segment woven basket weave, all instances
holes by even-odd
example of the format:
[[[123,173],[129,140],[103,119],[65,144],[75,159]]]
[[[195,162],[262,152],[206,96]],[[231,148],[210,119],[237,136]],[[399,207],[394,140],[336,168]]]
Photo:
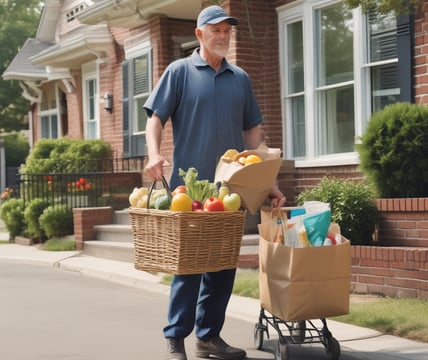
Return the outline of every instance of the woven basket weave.
[[[179,274],[193,274],[231,269],[237,266],[242,238],[244,230],[245,216],[245,211],[226,212],[179,212],[164,210],[129,208],[135,246],[135,256],[134,267],[139,270]]]

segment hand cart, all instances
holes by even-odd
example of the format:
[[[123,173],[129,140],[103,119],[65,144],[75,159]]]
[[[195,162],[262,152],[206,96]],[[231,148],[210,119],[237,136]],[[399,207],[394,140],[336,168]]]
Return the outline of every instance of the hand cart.
[[[259,350],[262,348],[265,334],[269,339],[269,326],[273,328],[278,334],[278,340],[274,355],[275,360],[289,360],[289,344],[298,344],[321,343],[325,348],[328,360],[337,360],[340,356],[340,344],[332,335],[327,326],[327,322],[323,317],[320,320],[322,326],[317,326],[312,320],[292,321],[285,321],[275,316],[268,313],[265,309],[261,308],[258,323],[255,324],[254,333],[254,346]]]

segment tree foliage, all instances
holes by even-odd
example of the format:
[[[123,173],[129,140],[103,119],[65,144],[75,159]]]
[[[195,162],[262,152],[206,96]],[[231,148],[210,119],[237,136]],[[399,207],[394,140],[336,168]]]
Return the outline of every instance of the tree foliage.
[[[38,21],[43,3],[39,0],[0,0],[0,48],[2,49],[0,53],[0,75],[2,75],[27,39],[35,36],[37,28]],[[17,81],[6,81],[0,77],[0,131],[9,131],[25,129],[26,125],[23,120],[28,110],[28,101],[23,98],[21,94],[21,89]]]
[[[356,8],[360,6],[364,12],[368,11],[369,9],[373,9],[382,14],[393,12],[397,15],[412,14],[422,4],[424,0],[344,0],[345,4],[351,8]]]

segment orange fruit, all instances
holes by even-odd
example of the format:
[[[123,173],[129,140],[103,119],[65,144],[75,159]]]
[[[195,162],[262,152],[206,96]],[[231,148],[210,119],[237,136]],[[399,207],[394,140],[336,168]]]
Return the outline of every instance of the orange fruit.
[[[175,211],[192,211],[192,199],[185,193],[178,193],[172,197],[171,203],[170,210]]]
[[[255,163],[262,162],[262,160],[259,156],[252,154],[253,155],[248,155],[245,160],[245,165],[247,165]]]
[[[245,165],[246,159],[243,155],[242,157],[239,157],[238,162],[243,165]]]

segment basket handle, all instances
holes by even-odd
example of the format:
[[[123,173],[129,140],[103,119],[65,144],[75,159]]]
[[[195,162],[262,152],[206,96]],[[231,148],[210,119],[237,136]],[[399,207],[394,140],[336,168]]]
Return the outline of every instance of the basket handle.
[[[157,180],[153,180],[153,181],[149,189],[147,201],[147,209],[151,208],[150,207],[150,199],[153,191],[157,182]],[[163,186],[167,191],[168,195],[170,193],[170,189],[168,184],[164,176],[162,176],[162,182]]]

